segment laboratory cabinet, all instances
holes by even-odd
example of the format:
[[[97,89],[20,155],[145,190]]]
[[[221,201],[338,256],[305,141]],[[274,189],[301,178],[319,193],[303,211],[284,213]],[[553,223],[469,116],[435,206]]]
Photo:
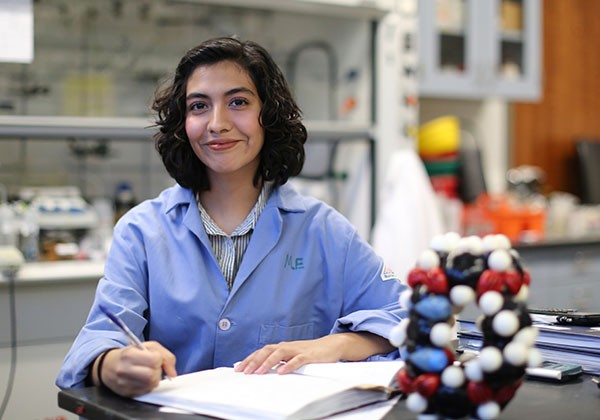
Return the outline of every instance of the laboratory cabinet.
[[[58,407],[56,401],[57,388],[54,383],[63,360],[85,320],[92,304],[97,283],[103,274],[103,261],[27,262],[19,271],[12,289],[7,280],[0,275],[0,398],[10,391],[10,396],[3,419],[71,420],[79,417],[68,413]],[[11,369],[14,373],[14,381],[10,385]]]
[[[469,99],[479,99],[492,96],[510,100],[529,101],[539,99],[541,90],[541,46],[542,27],[541,12],[542,2],[538,0],[419,0],[419,94],[424,97],[447,97]]]

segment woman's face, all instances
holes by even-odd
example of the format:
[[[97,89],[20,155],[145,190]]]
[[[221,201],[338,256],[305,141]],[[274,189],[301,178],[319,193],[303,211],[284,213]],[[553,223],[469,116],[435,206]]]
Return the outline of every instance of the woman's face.
[[[245,70],[232,61],[223,61],[212,65],[201,66],[195,69],[187,81],[186,94],[186,132],[193,150],[200,160],[206,165],[211,183],[226,178],[246,181],[252,180],[259,164],[259,154],[264,142],[264,131],[259,122],[262,104],[253,81]]]

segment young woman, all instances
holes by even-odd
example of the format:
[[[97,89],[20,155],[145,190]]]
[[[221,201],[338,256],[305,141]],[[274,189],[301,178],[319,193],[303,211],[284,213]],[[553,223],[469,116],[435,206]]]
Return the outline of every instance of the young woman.
[[[113,242],[89,317],[65,360],[56,382],[62,388],[101,384],[124,396],[144,394],[157,385],[163,373],[169,376],[238,363],[236,370],[249,374],[263,374],[277,365],[279,374],[290,372],[307,363],[398,357],[398,352],[388,341],[390,330],[406,314],[396,303],[403,286],[386,269],[383,262],[344,217],[321,201],[300,195],[286,182],[302,170],[307,132],[300,119],[301,114],[281,72],[269,54],[256,43],[216,37],[188,51],[178,65],[172,83],[157,94],[153,106],[157,114],[156,147],[169,173],[178,182],[154,199],[142,203],[123,216],[115,227]],[[115,312],[144,342],[145,350],[129,345],[126,336],[117,330],[99,309],[100,304]]]

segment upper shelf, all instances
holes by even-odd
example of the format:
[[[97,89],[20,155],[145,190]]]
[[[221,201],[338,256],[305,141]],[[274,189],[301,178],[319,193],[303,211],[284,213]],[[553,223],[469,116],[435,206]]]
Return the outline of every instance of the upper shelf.
[[[280,0],[254,0],[250,2],[247,0],[168,0],[173,3],[181,2],[224,6],[232,6],[245,8],[270,10],[322,15],[328,15],[337,17],[378,19],[385,15],[392,8],[393,0]]]
[[[96,139],[105,139],[110,138],[130,140],[147,140],[153,135],[152,121],[141,118],[115,118],[93,117],[70,117],[48,116],[0,116],[0,138],[53,139],[57,138]]]
[[[141,118],[74,117],[47,116],[0,116],[0,138],[55,139],[96,139],[145,140],[150,139],[154,133],[153,120]],[[326,139],[335,138],[373,138],[373,131],[371,126],[342,121],[304,121],[310,138]]]

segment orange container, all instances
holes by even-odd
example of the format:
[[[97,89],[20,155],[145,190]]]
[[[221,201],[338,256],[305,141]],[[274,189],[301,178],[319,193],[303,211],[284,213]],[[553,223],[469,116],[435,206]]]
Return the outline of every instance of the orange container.
[[[488,195],[483,195],[472,204],[465,206],[463,212],[463,234],[468,236],[472,234],[482,236],[489,234],[504,234],[514,243],[543,239],[545,232],[546,213],[544,209],[518,204],[511,203],[506,197],[492,197]]]

